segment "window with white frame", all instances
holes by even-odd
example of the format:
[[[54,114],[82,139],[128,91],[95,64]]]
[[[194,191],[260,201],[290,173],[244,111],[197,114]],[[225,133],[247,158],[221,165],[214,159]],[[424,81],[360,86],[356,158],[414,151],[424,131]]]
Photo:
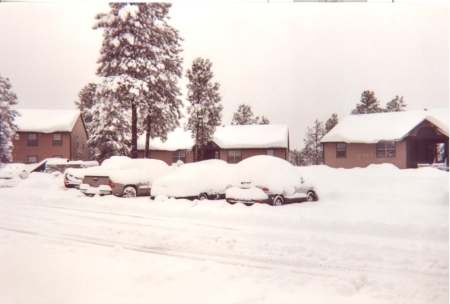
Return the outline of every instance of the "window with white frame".
[[[176,163],[180,160],[186,163],[186,152],[187,151],[183,150],[172,151],[172,162],[175,163]]]
[[[27,160],[28,164],[37,163],[38,161],[38,160],[37,156],[33,156],[35,155],[31,156],[28,156]]]
[[[36,133],[28,133],[28,146],[38,146],[38,134]]]
[[[379,158],[391,158],[396,157],[396,146],[394,141],[381,141],[376,144],[376,156]]]
[[[346,143],[337,143],[336,146],[336,158],[346,158]]]
[[[237,163],[242,160],[242,155],[241,150],[228,150],[227,155],[228,156],[227,159],[228,163],[234,164],[232,163]]]
[[[62,146],[62,134],[60,133],[54,133],[53,135],[52,133],[53,145],[54,146]]]

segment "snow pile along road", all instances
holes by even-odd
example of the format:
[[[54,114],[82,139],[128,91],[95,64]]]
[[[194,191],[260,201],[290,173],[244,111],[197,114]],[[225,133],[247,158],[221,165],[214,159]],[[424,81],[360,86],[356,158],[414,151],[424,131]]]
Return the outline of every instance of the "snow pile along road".
[[[87,198],[75,189],[64,189],[61,174],[34,173],[14,187],[0,189],[0,303],[28,303],[43,302],[66,303],[134,303],[138,302],[175,303],[445,303],[449,301],[448,292],[448,173],[429,168],[414,170],[399,170],[389,165],[379,165],[361,169],[333,169],[323,166],[297,168],[305,179],[315,181],[319,201],[275,207],[264,205],[245,206],[241,204],[230,205],[224,201],[151,200],[147,197],[124,199],[111,196]]]

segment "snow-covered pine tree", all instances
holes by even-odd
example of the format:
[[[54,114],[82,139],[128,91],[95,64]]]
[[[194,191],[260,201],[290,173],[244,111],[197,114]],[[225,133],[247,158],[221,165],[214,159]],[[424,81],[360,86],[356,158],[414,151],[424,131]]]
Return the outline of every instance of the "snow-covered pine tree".
[[[398,94],[394,99],[387,103],[387,104],[386,112],[399,112],[404,111],[407,105],[403,100],[403,96],[399,98]]]
[[[182,74],[182,58],[178,55],[182,51],[180,44],[182,39],[176,30],[169,26],[167,22],[169,9],[172,4],[162,3],[110,3],[111,11],[107,14],[99,14],[94,29],[103,29],[104,38],[97,75],[106,78],[102,85],[102,91],[110,90],[109,96],[118,96],[118,101],[123,105],[122,109],[129,109],[131,114],[131,144],[130,157],[137,158],[137,136],[146,129],[160,130],[164,134],[149,133],[150,138],[157,135],[163,137],[176,126],[181,115],[180,108],[183,104],[177,96],[181,95],[180,90],[176,85],[178,79]],[[143,124],[157,122],[167,125],[157,128],[152,128]],[[151,119],[153,113],[168,114],[164,119]],[[152,107],[160,108],[160,112],[152,110]]]
[[[379,102],[376,97],[374,92],[372,91],[367,90],[362,93],[360,103],[357,104],[355,109],[351,111],[351,115],[367,114],[376,113],[380,113],[385,112],[385,109],[381,108]]]
[[[307,130],[306,136],[304,139],[305,148],[302,150],[304,157],[308,164],[314,165],[318,165],[323,163],[323,147],[320,141],[325,134],[325,130],[324,127],[323,122],[316,120],[312,128],[308,127]]]
[[[16,94],[11,91],[11,86],[9,78],[3,78],[0,74],[0,163],[8,163],[12,161],[12,154],[13,144],[12,140],[18,138],[18,135],[16,133],[18,129],[14,122],[16,116],[19,116],[19,113],[10,106],[17,105],[17,98]]]
[[[233,119],[232,117],[231,125],[248,125],[257,124],[259,119],[259,117],[254,118],[252,110],[250,105],[242,104],[240,104],[237,111],[233,113]]]
[[[92,148],[93,158],[100,163],[104,160],[115,155],[129,155],[130,151],[131,132],[130,134],[131,117],[130,109],[124,106],[119,100],[120,94],[112,92],[107,89],[103,91],[99,89],[103,86],[99,86],[94,101],[92,108],[88,110],[90,115],[94,118],[87,127],[87,131],[90,136],[88,140],[88,146]]]
[[[189,117],[185,130],[192,130],[192,136],[195,140],[196,146],[196,161],[203,159],[203,146],[212,139],[216,126],[219,126],[221,122],[221,112],[223,108],[220,102],[221,98],[219,94],[219,83],[212,83],[213,73],[211,70],[212,64],[209,59],[197,58],[193,61],[192,68],[187,70],[186,75],[190,81],[187,85],[188,91],[188,95],[187,99],[190,103],[187,109]]]
[[[329,132],[330,131],[338,124],[338,117],[336,113],[333,113],[331,117],[326,121],[325,128],[325,134]]]
[[[90,111],[89,111],[92,107],[94,103],[95,94],[96,92],[97,84],[93,83],[90,83],[84,87],[79,93],[78,95],[79,99],[74,102],[76,106],[80,111],[82,115],[84,121],[87,126],[92,120],[92,118],[90,115]]]

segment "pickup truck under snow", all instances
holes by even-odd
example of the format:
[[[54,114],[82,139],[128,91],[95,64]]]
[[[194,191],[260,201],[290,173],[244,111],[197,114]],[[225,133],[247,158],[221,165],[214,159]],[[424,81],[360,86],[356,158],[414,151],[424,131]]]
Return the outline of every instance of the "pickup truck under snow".
[[[128,197],[145,196],[149,196],[151,187],[154,180],[159,177],[169,173],[172,169],[163,161],[151,159],[133,159],[123,156],[114,156],[109,159],[104,161],[100,167],[90,168],[86,170],[80,189],[81,192],[88,196],[101,195],[108,195],[112,194],[116,196]]]

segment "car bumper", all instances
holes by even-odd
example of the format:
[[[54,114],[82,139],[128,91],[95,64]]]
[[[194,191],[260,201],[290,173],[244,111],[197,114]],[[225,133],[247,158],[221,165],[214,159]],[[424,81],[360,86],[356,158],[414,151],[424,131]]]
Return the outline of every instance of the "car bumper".
[[[92,187],[86,184],[80,184],[79,187],[80,192],[88,196],[92,196],[97,194],[100,195],[111,195],[112,193],[111,187],[102,185],[103,186],[97,187]]]

